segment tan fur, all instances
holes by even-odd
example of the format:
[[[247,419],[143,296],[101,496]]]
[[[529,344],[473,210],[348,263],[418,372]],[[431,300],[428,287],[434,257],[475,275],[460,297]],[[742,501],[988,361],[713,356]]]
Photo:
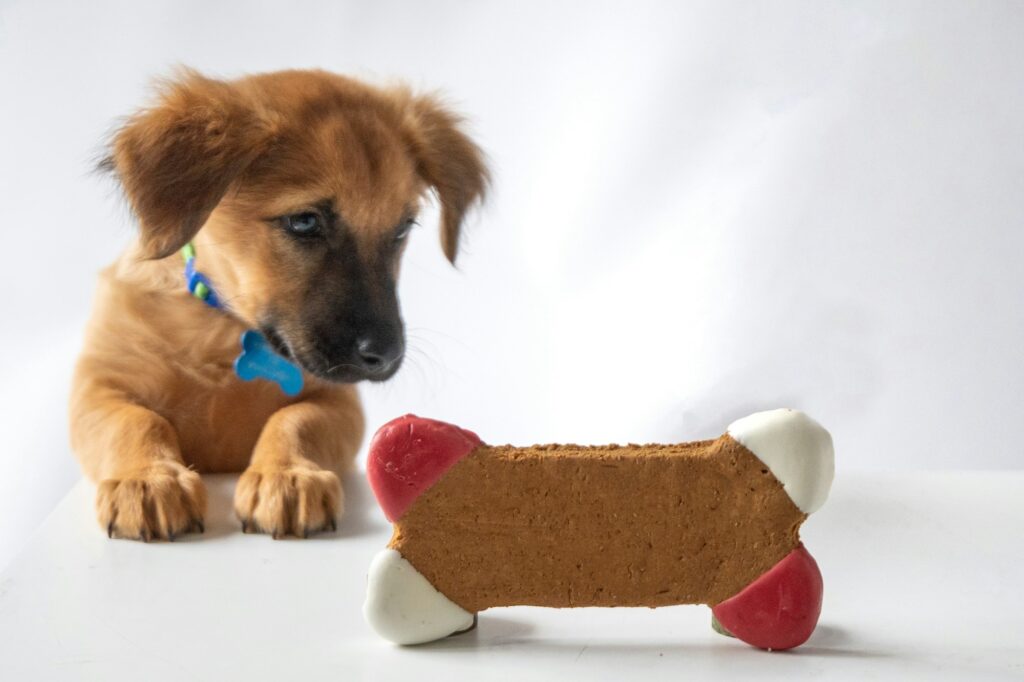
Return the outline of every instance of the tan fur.
[[[304,392],[290,399],[269,381],[241,382],[232,372],[240,335],[270,309],[294,327],[294,302],[316,292],[316,273],[269,220],[329,196],[357,236],[357,250],[368,258],[377,242],[432,189],[442,205],[442,248],[453,261],[465,210],[482,195],[488,177],[478,149],[458,128],[459,121],[432,98],[415,96],[406,89],[378,89],[320,70],[279,72],[223,83],[186,70],[178,79],[162,84],[157,103],[133,116],[113,139],[108,167],[117,175],[140,222],[140,239],[100,275],[95,306],[75,375],[70,409],[72,445],[86,475],[98,483],[98,521],[113,536],[144,539],[166,538],[201,529],[206,497],[198,472],[242,472],[234,503],[245,530],[301,535],[333,526],[343,500],[338,476],[351,466],[364,432],[363,417],[355,386],[327,382],[304,372]],[[216,311],[188,295],[178,250],[191,239],[197,247],[197,268],[211,278],[232,312]],[[388,267],[397,273],[399,253]]]

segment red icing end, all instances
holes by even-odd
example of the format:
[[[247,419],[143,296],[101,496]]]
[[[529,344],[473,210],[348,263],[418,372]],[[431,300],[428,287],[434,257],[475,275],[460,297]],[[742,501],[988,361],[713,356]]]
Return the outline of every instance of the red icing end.
[[[736,595],[714,607],[713,614],[722,626],[737,638],[749,644],[763,649],[782,650],[793,648],[804,643],[814,631],[821,611],[823,588],[823,581],[817,564],[801,543],[796,549]]]
[[[367,465],[368,479],[378,501],[389,521],[396,522],[420,495],[440,479],[451,466],[483,443],[475,433],[444,422],[419,417],[410,414],[392,420],[378,429],[370,444]]]

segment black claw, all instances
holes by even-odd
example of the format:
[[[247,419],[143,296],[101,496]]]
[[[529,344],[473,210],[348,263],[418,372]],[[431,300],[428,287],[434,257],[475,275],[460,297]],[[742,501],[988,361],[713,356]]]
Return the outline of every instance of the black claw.
[[[330,527],[332,532],[336,532],[337,530],[337,521],[335,518],[331,518],[330,523]]]
[[[307,528],[303,528],[302,534],[302,538],[304,539],[308,539],[309,535],[309,529]]]
[[[243,519],[241,522],[242,528],[243,533],[248,533],[250,532],[249,527],[249,522]]]
[[[108,537],[109,538],[113,538],[113,535],[114,525],[112,520],[108,525],[107,529]]]
[[[282,534],[276,529],[272,532],[272,539],[277,540],[281,538]]]
[[[198,519],[195,523],[198,529],[198,532],[202,534],[205,533],[205,526],[203,521]]]

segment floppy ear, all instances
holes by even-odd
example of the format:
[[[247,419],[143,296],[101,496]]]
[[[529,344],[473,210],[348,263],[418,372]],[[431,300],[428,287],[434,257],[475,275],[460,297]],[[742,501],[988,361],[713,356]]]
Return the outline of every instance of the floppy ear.
[[[234,179],[251,163],[265,145],[270,133],[230,84],[207,78],[194,71],[186,70],[177,78],[161,85],[155,105],[135,114],[114,134],[108,158],[101,163],[101,168],[113,171],[120,181],[129,202],[140,222],[143,253],[149,258],[162,258],[172,254],[194,237],[226,192]]]
[[[466,212],[475,202],[482,201],[490,179],[481,151],[473,141],[460,130],[461,119],[448,110],[434,98],[421,96],[411,99],[413,126],[411,148],[417,160],[419,173],[436,192],[441,205],[441,242],[443,251],[448,260],[454,264],[457,253],[460,231]]]

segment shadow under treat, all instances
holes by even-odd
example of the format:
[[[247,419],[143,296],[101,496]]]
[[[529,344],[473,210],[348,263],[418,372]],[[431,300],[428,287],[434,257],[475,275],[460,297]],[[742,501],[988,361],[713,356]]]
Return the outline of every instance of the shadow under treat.
[[[693,654],[726,652],[730,655],[763,655],[812,658],[883,659],[893,656],[888,652],[865,648],[859,638],[849,630],[831,625],[820,624],[806,645],[788,651],[768,653],[744,646],[730,647],[727,637],[716,638],[713,645],[694,641],[654,641],[646,643],[626,644],[610,642],[601,643],[600,638],[536,639],[530,637],[537,628],[529,621],[484,613],[478,615],[478,619],[471,630],[429,643],[407,648],[427,654],[436,651],[456,652],[461,651],[475,651],[527,644],[533,649],[552,651],[589,651],[602,654],[683,653]]]

